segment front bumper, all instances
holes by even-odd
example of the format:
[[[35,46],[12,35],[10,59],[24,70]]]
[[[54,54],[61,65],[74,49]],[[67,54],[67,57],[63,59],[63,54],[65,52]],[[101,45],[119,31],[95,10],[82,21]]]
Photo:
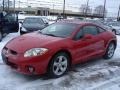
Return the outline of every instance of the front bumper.
[[[28,58],[24,58],[22,54],[20,55],[13,55],[4,53],[4,51],[2,51],[2,55],[3,61],[6,65],[10,66],[13,70],[17,71],[17,72],[29,75],[36,75],[43,74],[47,72],[47,67],[50,59],[49,55],[45,56],[47,55],[43,56],[45,55],[36,57]],[[30,70],[32,66],[33,70],[32,71]]]

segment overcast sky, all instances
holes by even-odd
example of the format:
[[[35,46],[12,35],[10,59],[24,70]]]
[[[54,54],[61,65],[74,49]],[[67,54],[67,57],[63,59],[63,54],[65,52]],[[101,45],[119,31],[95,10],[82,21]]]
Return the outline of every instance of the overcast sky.
[[[62,9],[62,4],[64,0],[17,0],[15,1],[28,2],[29,4],[27,5],[35,6],[40,7],[44,6],[43,7],[55,8]],[[118,10],[120,4],[120,0],[106,0],[106,8],[108,12],[108,14],[107,12],[108,16],[117,16]],[[75,11],[79,11],[79,9],[81,5],[82,4],[86,4],[87,0],[66,0],[66,9]],[[104,5],[104,0],[89,0],[89,5],[93,10],[96,6],[100,5]],[[20,7],[25,6],[26,6],[26,4],[22,4],[24,3],[20,4]],[[41,1],[39,3],[36,1]],[[32,5],[30,3],[34,3]],[[17,4],[19,5],[18,2]],[[37,2],[37,6],[36,4]],[[53,5],[54,3],[54,7]],[[3,0],[0,0],[1,1]]]

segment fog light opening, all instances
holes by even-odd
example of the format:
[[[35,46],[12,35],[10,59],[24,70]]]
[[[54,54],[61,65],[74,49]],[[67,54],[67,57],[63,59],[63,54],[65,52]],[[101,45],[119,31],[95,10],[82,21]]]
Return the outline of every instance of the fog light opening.
[[[35,71],[34,67],[30,66],[28,66],[28,69],[30,73],[33,73]]]

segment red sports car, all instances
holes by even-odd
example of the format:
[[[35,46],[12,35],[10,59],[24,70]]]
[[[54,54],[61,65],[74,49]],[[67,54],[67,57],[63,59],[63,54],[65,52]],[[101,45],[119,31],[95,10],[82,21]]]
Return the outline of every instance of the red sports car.
[[[113,57],[117,44],[116,35],[115,37],[114,33],[110,32],[102,27],[96,24],[90,22],[71,20],[65,20],[58,22],[49,26],[42,30],[37,32],[31,33],[21,36],[18,37],[8,42],[3,49],[2,52],[3,61],[9,66],[11,67],[18,72],[30,75],[34,75],[48,73],[49,76],[54,77],[59,77],[65,74],[73,64],[84,62],[88,60],[92,60],[94,58],[102,57],[106,59],[109,59]]]

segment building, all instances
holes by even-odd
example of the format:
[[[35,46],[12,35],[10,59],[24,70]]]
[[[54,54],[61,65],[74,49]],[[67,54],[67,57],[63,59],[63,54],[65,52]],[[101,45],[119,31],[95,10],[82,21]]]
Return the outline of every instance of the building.
[[[26,14],[30,14],[42,16],[46,16],[53,15],[57,16],[61,14],[62,15],[63,14],[63,10],[53,9],[41,7],[31,8],[33,7],[29,7],[25,8],[15,8],[15,11],[17,13],[22,12],[26,12]],[[71,10],[65,10],[65,15],[68,16],[82,17],[84,17],[84,15],[79,12],[74,12]],[[90,14],[91,15],[87,14],[86,17],[97,18],[103,18],[103,16],[97,16]],[[14,10],[12,7],[11,9],[10,7],[9,12],[14,12]],[[2,11],[2,8],[1,9]]]

